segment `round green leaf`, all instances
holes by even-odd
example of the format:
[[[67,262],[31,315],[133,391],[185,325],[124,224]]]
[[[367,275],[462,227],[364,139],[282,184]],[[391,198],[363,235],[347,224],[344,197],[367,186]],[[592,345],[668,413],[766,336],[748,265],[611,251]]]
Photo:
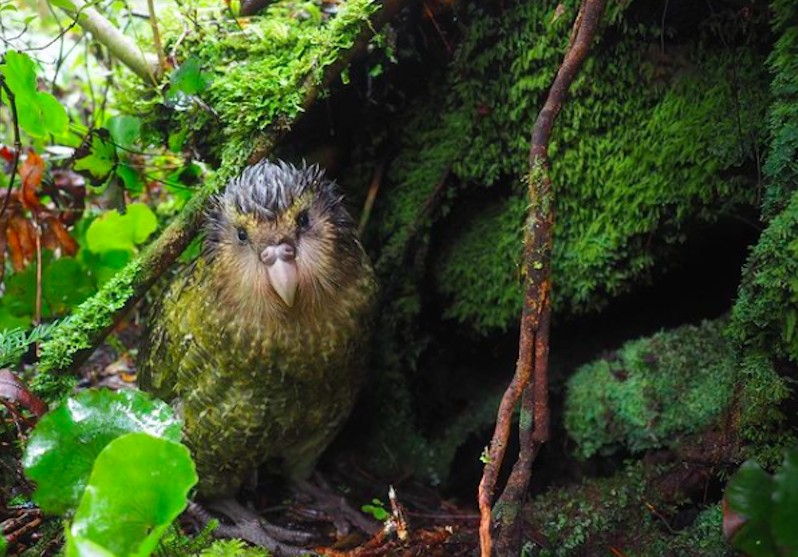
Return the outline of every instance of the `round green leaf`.
[[[96,253],[105,253],[110,251],[119,250],[131,252],[135,250],[136,245],[143,243],[157,228],[157,218],[150,208],[142,203],[132,203],[127,206],[126,214],[122,215],[115,211],[110,211],[93,220],[88,230],[86,237],[88,249]]]
[[[793,449],[786,452],[784,462],[774,475],[773,508],[772,530],[777,544],[780,548],[785,550],[787,555],[798,555],[798,450]]]
[[[131,433],[118,438],[107,445],[97,457],[92,473],[69,531],[76,540],[87,539],[117,555],[146,557],[151,554],[166,529],[186,507],[190,490],[197,482],[198,478],[188,449],[181,444],[151,436],[145,433]]]
[[[126,390],[116,392],[107,390],[88,390],[80,393],[41,418],[31,435],[23,455],[23,466],[28,477],[38,483],[33,499],[44,511],[52,513],[64,513],[77,507],[97,456],[108,443],[122,435],[133,432],[143,432],[177,442],[181,439],[181,425],[168,405],[140,391]]]

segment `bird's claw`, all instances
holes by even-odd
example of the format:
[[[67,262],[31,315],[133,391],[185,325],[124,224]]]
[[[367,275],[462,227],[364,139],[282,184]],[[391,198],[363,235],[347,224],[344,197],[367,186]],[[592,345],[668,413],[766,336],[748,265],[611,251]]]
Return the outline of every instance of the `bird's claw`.
[[[305,480],[295,480],[294,484],[297,491],[312,498],[328,515],[335,526],[339,536],[347,535],[352,526],[370,535],[376,533],[380,528],[379,524],[369,519],[362,513],[352,507],[345,498],[334,491],[320,474],[314,473],[313,482]]]
[[[293,544],[306,544],[312,540],[313,535],[309,533],[285,528],[271,524],[243,506],[233,499],[222,499],[207,504],[208,508],[230,520],[232,524],[220,523],[213,532],[214,537],[227,538],[237,538],[267,549],[279,557],[287,557],[317,555],[311,551]],[[189,512],[204,525],[214,517],[197,503],[190,503]]]

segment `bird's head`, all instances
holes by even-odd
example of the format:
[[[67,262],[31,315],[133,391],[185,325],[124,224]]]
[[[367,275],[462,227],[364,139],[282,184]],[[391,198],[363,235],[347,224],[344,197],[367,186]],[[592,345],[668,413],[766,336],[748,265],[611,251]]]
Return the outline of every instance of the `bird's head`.
[[[225,191],[216,198],[208,215],[204,254],[221,284],[217,285],[247,309],[260,309],[273,312],[302,311],[326,302],[362,270],[362,252],[353,221],[343,206],[341,197],[334,182],[327,179],[318,166],[295,167],[287,163],[262,161],[245,169],[241,175],[230,182]]]

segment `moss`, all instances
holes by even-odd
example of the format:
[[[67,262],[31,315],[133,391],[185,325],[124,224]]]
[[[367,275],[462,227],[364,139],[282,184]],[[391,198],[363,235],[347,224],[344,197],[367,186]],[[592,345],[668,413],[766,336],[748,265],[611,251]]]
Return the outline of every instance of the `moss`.
[[[731,557],[737,554],[728,544],[722,534],[723,513],[720,503],[701,511],[690,526],[680,531],[674,536],[663,536],[655,540],[640,553],[640,557],[659,557],[663,555],[668,555],[676,557]]]
[[[597,47],[576,82],[556,126],[550,151],[557,207],[554,254],[554,293],[557,312],[595,310],[652,275],[689,233],[691,223],[716,220],[718,213],[754,203],[755,187],[736,177],[736,168],[754,157],[765,107],[763,58],[750,49],[721,48],[711,40],[669,47],[664,55],[659,50],[659,36],[643,27],[641,32],[618,18],[624,7],[616,6],[615,23],[602,31],[602,36],[613,36]],[[413,223],[413,208],[426,200],[447,167],[452,171],[446,199],[434,219],[454,215],[435,231],[445,249],[437,255],[433,271],[436,286],[446,301],[445,315],[483,334],[514,325],[521,307],[521,293],[515,268],[521,257],[523,218],[527,201],[522,177],[527,169],[528,138],[536,113],[561,61],[576,2],[518,2],[498,15],[486,9],[466,5],[467,34],[446,74],[427,96],[427,104],[413,104],[400,134],[403,149],[388,172],[389,189],[381,193],[380,223],[382,239],[391,239]],[[480,189],[511,183],[511,197],[499,191],[486,211]],[[455,198],[479,198],[479,202],[453,204]]]
[[[179,44],[177,39],[184,33],[182,21],[175,21],[163,31],[167,48],[178,45],[178,59],[182,61],[192,58],[200,65],[202,80],[207,83],[196,99],[178,100],[170,98],[168,90],[162,95],[139,87],[122,99],[122,104],[128,112],[145,116],[155,139],[159,130],[166,129],[174,136],[185,134],[185,142],[225,166],[240,168],[254,152],[262,152],[267,130],[274,132],[285,131],[302,111],[308,92],[321,84],[325,68],[337,60],[342,52],[350,48],[379,5],[372,0],[356,0],[343,4],[335,16],[325,21],[315,2],[288,0],[271,4],[263,14],[240,23],[226,15],[220,16],[208,8],[199,12],[209,19],[197,18],[196,4],[185,7],[190,20],[198,22]]]
[[[773,100],[769,112],[769,126],[772,135],[766,161],[763,169],[767,182],[763,205],[763,217],[770,220],[786,207],[798,187],[798,5],[790,0],[773,0],[771,4],[773,19],[773,29],[778,38],[768,59],[769,66],[773,75],[771,90]]]
[[[738,351],[741,376],[739,391],[741,412],[740,419],[741,434],[750,445],[749,455],[767,465],[775,465],[780,459],[780,448],[788,439],[788,434],[780,429],[784,418],[779,405],[792,394],[785,375],[794,374],[798,360],[798,217],[798,93],[798,7],[793,1],[775,0],[772,4],[773,29],[779,35],[768,60],[773,76],[771,85],[772,103],[769,110],[770,145],[763,170],[766,186],[762,207],[762,216],[767,226],[752,250],[745,265],[737,299],[732,312],[729,334]]]
[[[70,381],[63,382],[63,378],[53,377],[52,373],[69,367],[75,354],[92,347],[99,331],[106,330],[112,326],[116,315],[128,302],[134,292],[134,284],[141,270],[140,263],[136,260],[128,265],[105,284],[100,291],[77,307],[72,314],[52,329],[51,337],[41,347],[38,372],[31,386],[37,393],[51,400],[59,398],[67,393],[64,389],[70,385]]]
[[[578,444],[578,454],[585,458],[597,453],[609,454],[623,447],[635,452],[658,447],[675,445],[680,436],[700,431],[721,415],[732,400],[737,368],[734,351],[723,335],[723,321],[706,321],[697,326],[685,326],[624,344],[616,353],[580,368],[569,381],[566,399],[565,424],[569,434]]]
[[[532,554],[544,557],[610,554],[609,547],[615,548],[618,553],[640,557],[659,557],[663,555],[678,557],[730,557],[734,554],[726,545],[721,531],[722,513],[719,505],[714,505],[701,511],[691,524],[676,532],[669,523],[682,506],[663,500],[655,486],[656,481],[666,470],[638,462],[627,466],[609,478],[590,479],[571,487],[554,489],[536,498],[529,507],[526,518],[549,543],[547,548],[542,548]]]

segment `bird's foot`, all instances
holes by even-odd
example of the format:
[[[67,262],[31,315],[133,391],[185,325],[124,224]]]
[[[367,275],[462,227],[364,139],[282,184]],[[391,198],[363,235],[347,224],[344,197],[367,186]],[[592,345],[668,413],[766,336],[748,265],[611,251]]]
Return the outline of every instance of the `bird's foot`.
[[[309,555],[315,555],[312,551],[299,547],[294,544],[307,544],[314,536],[306,532],[297,531],[270,524],[255,513],[249,510],[232,498],[226,498],[207,503],[207,508],[229,519],[230,523],[221,522],[213,532],[214,536],[224,538],[238,538],[267,549],[272,552],[275,556],[286,557]],[[189,504],[189,513],[204,525],[215,517],[195,501]]]
[[[313,481],[299,480],[294,480],[294,489],[300,494],[312,498],[316,506],[326,515],[336,528],[338,536],[345,536],[350,533],[353,527],[358,529],[369,535],[375,534],[381,527],[378,523],[366,517],[364,513],[354,508],[324,480],[324,479],[317,471],[313,476]]]

